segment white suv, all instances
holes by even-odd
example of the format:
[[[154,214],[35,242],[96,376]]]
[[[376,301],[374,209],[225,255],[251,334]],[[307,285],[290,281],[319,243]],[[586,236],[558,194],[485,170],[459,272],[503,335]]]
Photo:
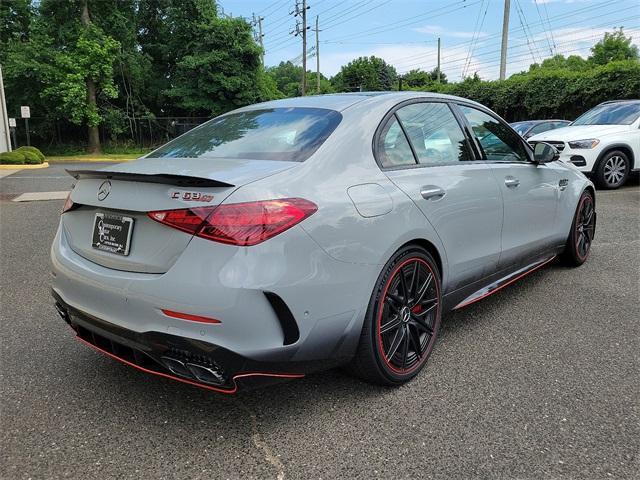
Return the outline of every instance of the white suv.
[[[532,146],[537,142],[543,141],[556,147],[560,154],[560,160],[574,164],[583,172],[593,174],[596,183],[600,188],[613,189],[623,186],[631,171],[640,171],[640,100],[622,100],[602,103],[582,115],[569,126],[535,135],[527,139]]]

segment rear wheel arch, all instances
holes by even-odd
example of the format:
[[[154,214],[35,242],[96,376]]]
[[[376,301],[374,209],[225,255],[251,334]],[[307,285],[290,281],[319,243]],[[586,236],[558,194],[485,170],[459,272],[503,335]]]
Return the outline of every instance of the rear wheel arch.
[[[595,208],[596,204],[596,201],[595,188],[591,185],[587,185],[586,188],[584,188],[583,192],[586,191],[590,192],[593,198],[593,203]],[[576,205],[577,207],[577,202]]]
[[[435,261],[437,265],[438,270],[442,279],[444,274],[443,267],[443,261],[439,251],[435,245],[429,241],[425,239],[421,238],[416,238],[405,243],[398,248],[396,252],[406,247],[411,245],[415,245],[423,248],[428,251]]]

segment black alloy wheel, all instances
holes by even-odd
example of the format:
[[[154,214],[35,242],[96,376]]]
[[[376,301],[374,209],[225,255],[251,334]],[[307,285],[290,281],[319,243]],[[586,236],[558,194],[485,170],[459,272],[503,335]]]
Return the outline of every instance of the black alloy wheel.
[[[386,385],[399,385],[407,382],[417,374],[425,364],[433,348],[440,325],[442,304],[441,291],[441,279],[437,264],[427,251],[412,244],[400,250],[388,261],[378,279],[368,307],[357,353],[349,367],[352,372],[369,382]]]

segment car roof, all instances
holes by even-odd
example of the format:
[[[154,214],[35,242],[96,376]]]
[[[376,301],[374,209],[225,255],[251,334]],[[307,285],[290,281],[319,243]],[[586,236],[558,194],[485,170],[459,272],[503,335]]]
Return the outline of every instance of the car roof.
[[[600,105],[612,104],[617,103],[630,103],[634,104],[636,103],[640,103],[640,99],[622,99],[620,100],[614,100],[603,102]]]
[[[482,106],[476,102],[460,97],[443,94],[428,92],[404,91],[385,91],[381,92],[363,92],[341,93],[288,98],[264,102],[246,107],[240,110],[249,110],[265,108],[292,108],[296,107],[317,108],[322,108],[342,111],[358,103],[365,102],[369,104],[374,104],[387,102],[395,98],[399,102],[416,98],[429,98],[461,101]]]

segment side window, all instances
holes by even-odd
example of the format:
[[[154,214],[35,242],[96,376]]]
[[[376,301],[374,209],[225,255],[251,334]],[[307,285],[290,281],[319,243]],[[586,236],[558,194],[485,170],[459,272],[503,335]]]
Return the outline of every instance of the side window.
[[[529,159],[526,149],[520,137],[501,122],[495,118],[477,109],[460,104],[460,108],[470,124],[484,152],[486,159],[492,161],[520,161],[524,162]]]
[[[528,136],[532,136],[552,129],[555,128],[551,122],[544,122],[535,126],[528,132]]]
[[[408,105],[399,109],[396,113],[402,124],[413,147],[420,164],[433,165],[448,164],[453,162],[471,160],[467,141],[460,126],[448,105],[444,103],[432,102],[422,102]]]
[[[382,167],[393,167],[409,165],[415,165],[415,159],[413,153],[406,137],[399,123],[394,115],[388,122],[381,133],[379,141],[380,160]]]

